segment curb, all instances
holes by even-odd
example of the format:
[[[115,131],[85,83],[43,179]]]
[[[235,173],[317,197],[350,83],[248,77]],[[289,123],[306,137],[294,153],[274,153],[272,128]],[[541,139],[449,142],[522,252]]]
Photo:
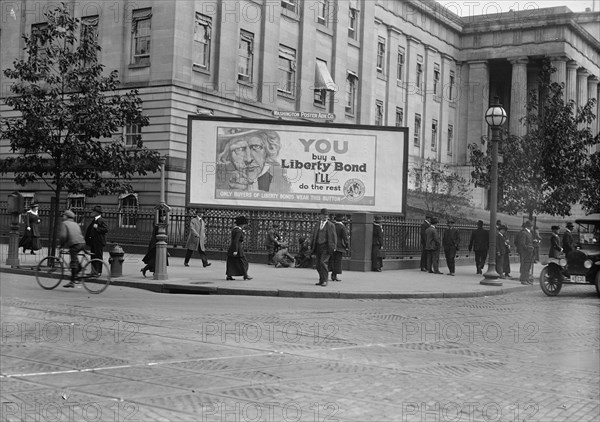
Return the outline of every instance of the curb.
[[[436,299],[469,298],[502,295],[509,293],[529,290],[532,286],[519,286],[502,288],[488,291],[464,292],[449,293],[439,292],[408,293],[380,292],[354,292],[283,290],[277,289],[250,289],[184,284],[173,284],[132,281],[120,277],[112,280],[111,285],[134,288],[150,291],[155,293],[168,294],[222,295],[264,296],[269,297],[325,299],[378,299],[383,300],[388,299]],[[0,273],[34,276],[34,272],[28,269],[16,268],[0,268]]]

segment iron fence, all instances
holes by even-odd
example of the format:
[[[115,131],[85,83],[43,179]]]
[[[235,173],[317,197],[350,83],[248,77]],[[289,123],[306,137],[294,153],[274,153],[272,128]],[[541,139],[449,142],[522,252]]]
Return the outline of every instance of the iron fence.
[[[274,222],[279,222],[284,241],[288,243],[290,252],[295,253],[298,249],[298,239],[310,236],[314,224],[318,219],[318,213],[298,210],[283,211],[279,210],[251,210],[243,212],[249,218],[245,247],[249,253],[260,253],[266,251],[267,232]],[[104,209],[103,216],[109,227],[107,242],[123,245],[145,245],[149,242],[155,221],[155,213],[153,209],[141,209],[134,213],[127,213],[117,209]],[[401,259],[420,256],[421,247],[420,226],[423,220],[407,220],[400,216],[390,215],[382,215],[385,255],[391,259]],[[233,220],[240,212],[232,209],[208,208],[203,211],[207,229],[206,248],[210,251],[226,251],[229,245]],[[186,208],[172,208],[167,229],[167,242],[170,248],[185,248],[190,217]],[[50,208],[41,205],[39,211],[41,221],[41,234],[43,243],[49,238],[51,221]],[[466,254],[471,234],[475,225],[461,224],[454,226],[459,230],[460,240],[460,255]],[[7,236],[10,228],[11,217],[7,212],[6,203],[0,203],[0,235]],[[76,219],[84,232],[92,217],[91,210],[77,210]],[[540,250],[545,253],[549,245],[549,231],[542,234],[542,243]],[[352,234],[352,215],[348,213],[345,217],[348,233]],[[514,240],[518,230],[508,232],[510,243],[514,246]],[[442,238],[447,230],[447,225],[437,225]],[[19,231],[24,232],[23,223]],[[517,253],[514,247],[512,253]]]

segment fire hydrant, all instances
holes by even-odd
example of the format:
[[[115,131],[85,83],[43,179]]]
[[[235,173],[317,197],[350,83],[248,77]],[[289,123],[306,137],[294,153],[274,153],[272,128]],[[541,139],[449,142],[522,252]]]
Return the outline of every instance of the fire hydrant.
[[[110,266],[111,270],[111,277],[121,277],[123,274],[124,250],[118,244],[114,244],[109,251],[110,256],[109,261]]]

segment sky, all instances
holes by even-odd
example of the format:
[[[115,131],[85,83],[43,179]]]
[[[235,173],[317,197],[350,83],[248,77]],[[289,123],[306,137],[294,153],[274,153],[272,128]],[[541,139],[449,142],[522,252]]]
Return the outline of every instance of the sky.
[[[515,11],[528,10],[539,8],[566,6],[574,12],[583,12],[587,8],[594,10],[594,1],[595,3],[595,11],[600,13],[600,0],[534,0],[526,1],[504,0],[436,0],[452,11],[462,16],[477,15],[490,13],[507,12],[511,9]]]

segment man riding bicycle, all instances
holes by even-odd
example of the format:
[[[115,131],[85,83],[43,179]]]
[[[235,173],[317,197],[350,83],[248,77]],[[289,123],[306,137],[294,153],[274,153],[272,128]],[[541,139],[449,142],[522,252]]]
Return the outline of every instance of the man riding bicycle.
[[[70,210],[65,210],[62,215],[63,217],[63,221],[60,228],[59,237],[60,247],[69,249],[70,259],[71,277],[70,282],[62,287],[74,288],[77,274],[80,272],[81,268],[78,257],[79,252],[85,249],[85,240],[80,227],[75,221],[75,214]]]

